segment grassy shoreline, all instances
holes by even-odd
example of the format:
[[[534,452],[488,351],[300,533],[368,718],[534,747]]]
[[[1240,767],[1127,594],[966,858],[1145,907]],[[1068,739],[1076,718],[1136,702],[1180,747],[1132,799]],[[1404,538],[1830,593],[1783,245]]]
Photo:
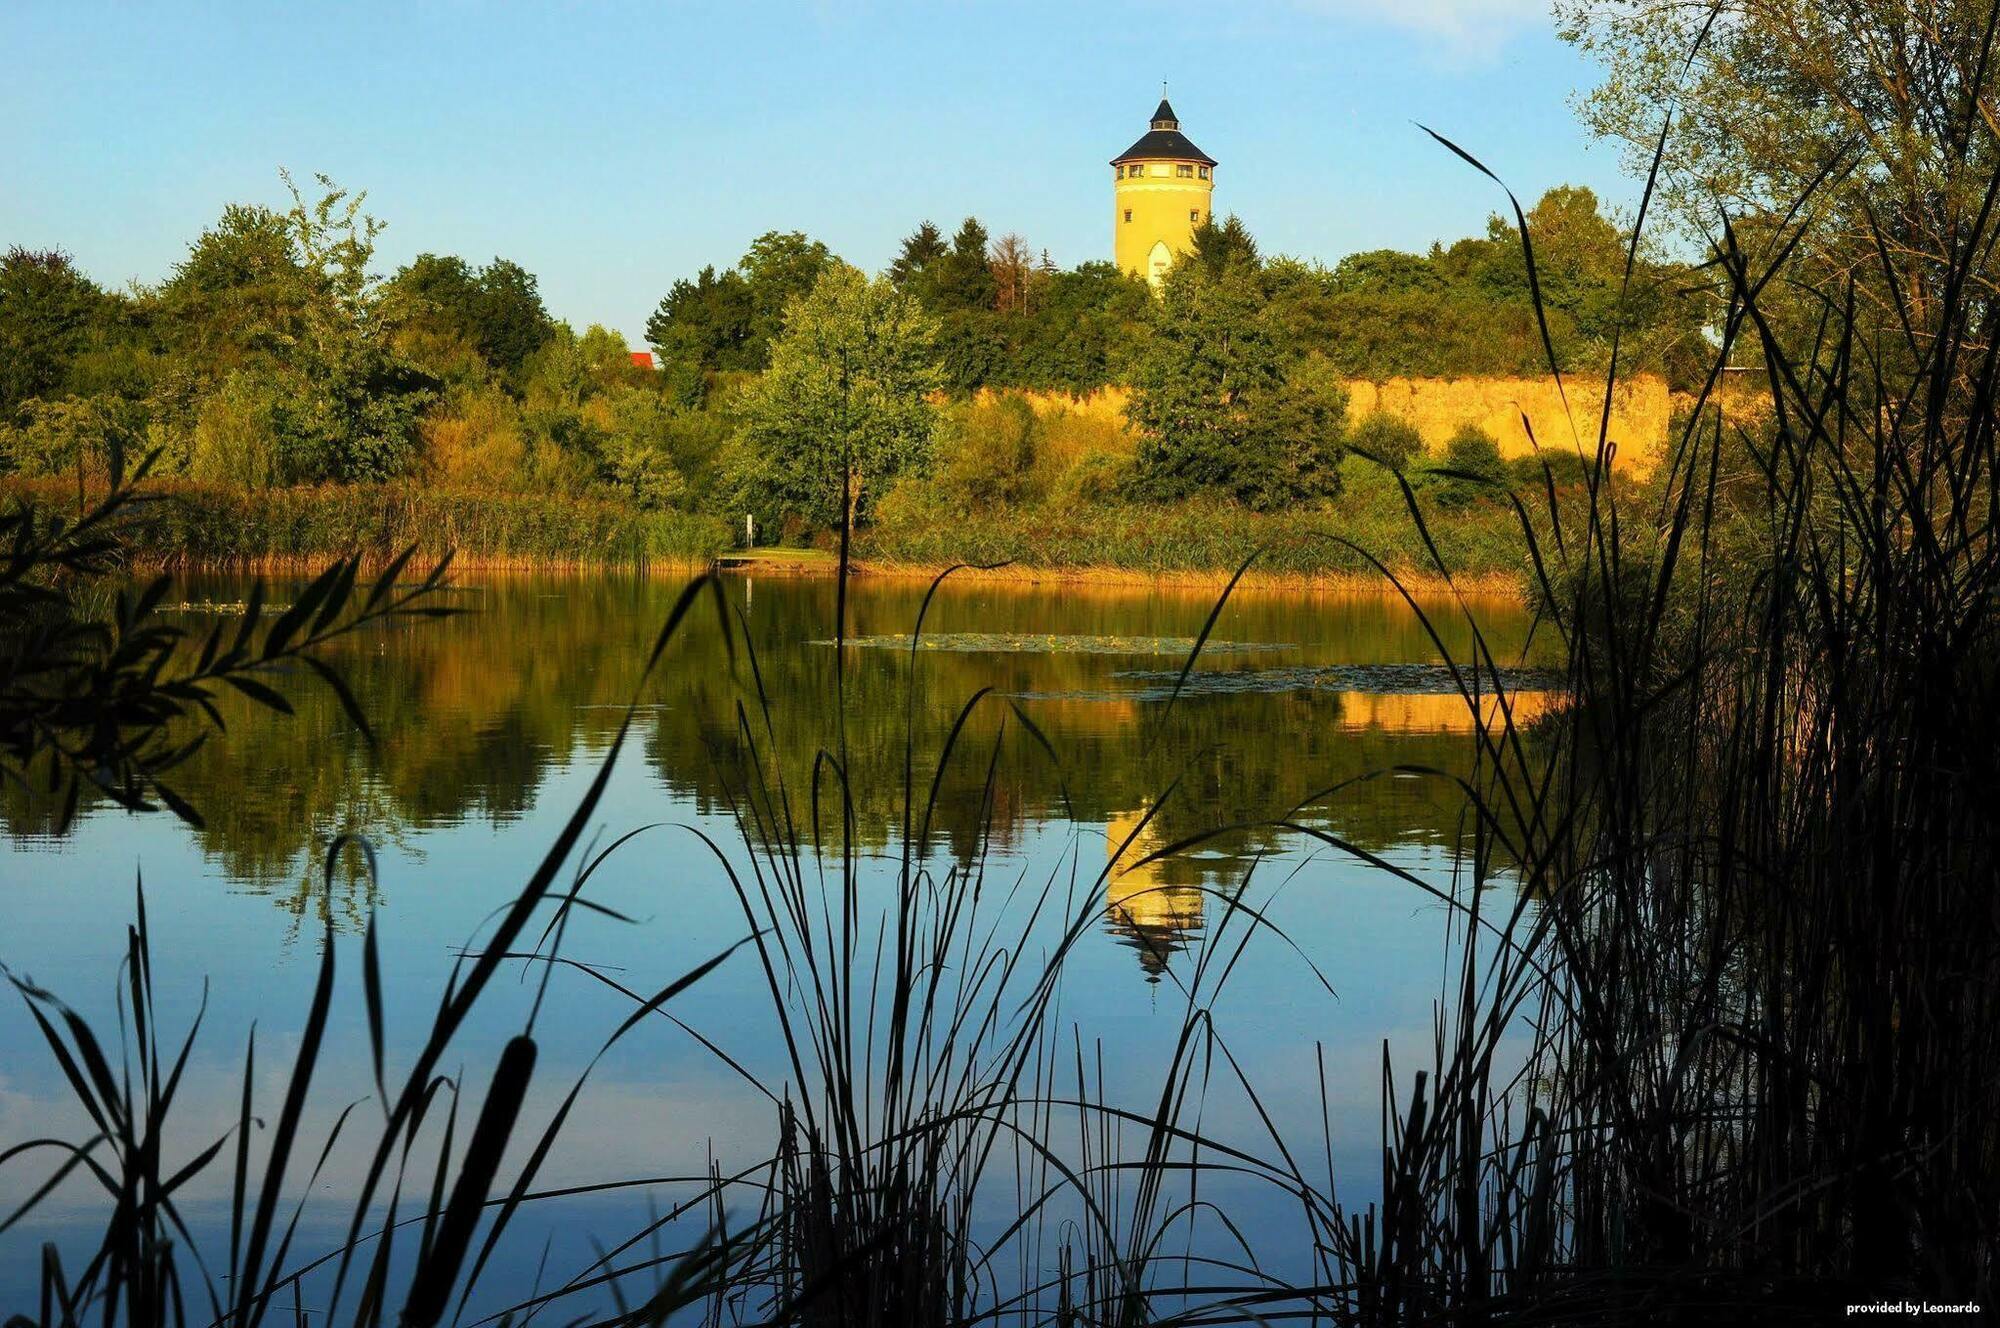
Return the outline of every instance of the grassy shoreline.
[[[1016,563],[1001,567],[960,566],[951,579],[1006,584],[1154,588],[1218,591],[1228,585],[1235,568],[1160,570],[1098,565],[1043,565]],[[1395,593],[1395,586],[1379,572],[1332,570],[1317,572],[1262,571],[1254,566],[1237,581],[1236,593],[1263,592],[1337,597],[1376,596]],[[1522,589],[1520,576],[1494,571],[1472,572],[1447,578],[1433,571],[1398,569],[1395,581],[1414,595],[1433,597],[1457,592],[1466,596],[1518,598]],[[929,581],[953,565],[948,563],[908,563],[862,559],[850,571],[855,576]],[[786,567],[780,575],[833,575],[815,568]]]
[[[1518,594],[1521,541],[1513,514],[1496,504],[1439,516],[1431,531],[1452,575],[1440,575],[1425,549],[1376,504],[1347,510],[1262,514],[1216,505],[1118,506],[1108,504],[878,523],[856,533],[853,572],[866,577],[927,580],[955,564],[1005,563],[997,567],[963,566],[954,579],[1022,583],[1221,588],[1254,551],[1259,557],[1239,583],[1243,588],[1300,593],[1393,594],[1385,576],[1346,542],[1371,550],[1412,593]],[[227,569],[285,574],[310,573],[358,552],[365,565],[381,565],[413,543],[424,557],[455,550],[455,566],[485,572],[587,572],[614,567],[666,574],[711,569],[770,576],[832,576],[836,561],[821,549],[735,549],[730,525],[718,516],[647,512],[600,500],[443,491],[405,484],[252,490],[186,483],[153,483],[149,499],[126,524],[129,556],[135,566],[176,570]],[[0,480],[0,504],[32,501],[54,515],[75,510],[76,488],[64,481]]]

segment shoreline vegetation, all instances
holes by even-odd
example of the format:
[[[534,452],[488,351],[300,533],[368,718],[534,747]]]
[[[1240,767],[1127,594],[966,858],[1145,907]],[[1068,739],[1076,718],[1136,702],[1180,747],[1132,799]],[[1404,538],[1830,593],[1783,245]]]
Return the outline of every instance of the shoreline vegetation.
[[[372,570],[413,545],[428,558],[452,551],[455,567],[476,571],[567,572],[644,569],[654,575],[709,569],[782,576],[833,576],[838,564],[828,551],[812,546],[739,548],[727,521],[698,514],[638,511],[600,500],[436,491],[402,483],[251,490],[178,481],[152,481],[123,521],[126,555],[134,568],[307,574],[353,555]],[[1055,512],[977,514],[945,522],[893,517],[857,534],[851,571],[857,576],[927,580],[954,564],[969,564],[956,577],[1001,582],[1220,588],[1254,552],[1258,556],[1239,584],[1247,588],[1340,593],[1386,593],[1391,587],[1343,538],[1369,549],[1409,590],[1518,595],[1525,548],[1514,512],[1497,504],[1439,514],[1431,530],[1453,575],[1440,575],[1406,521],[1389,512],[1251,513],[1216,504],[1116,506],[1092,505]],[[0,479],[0,503],[31,503],[53,516],[75,509],[76,488],[60,480]]]
[[[1007,579],[1223,586],[1253,552],[1252,582],[1294,588],[1377,587],[1383,568],[1442,588],[1435,564],[1486,588],[1523,577],[1527,553],[1509,493],[1579,509],[1602,415],[1623,485],[1643,487],[1695,385],[1713,295],[1684,291],[1684,265],[1650,258],[1628,273],[1626,232],[1587,189],[1551,188],[1529,211],[1546,269],[1536,285],[1506,220],[1429,254],[1364,253],[1330,266],[1266,253],[1238,219],[1207,222],[1157,288],[1104,262],[1058,270],[1017,235],[992,236],[973,218],[951,236],[925,222],[873,277],[800,231],[758,236],[734,266],[675,281],[644,331],[649,352],[602,325],[578,330],[549,313],[532,271],[427,252],[390,274],[376,269],[379,222],[329,179],[306,191],[285,175],[290,207],[230,204],[157,285],[101,287],[59,248],[0,253],[0,353],[0,426],[0,496],[27,494],[55,516],[144,466],[150,495],[126,515],[135,565],[305,571],[351,555],[376,566],[407,546],[483,568],[709,567],[739,543],[830,551],[846,526],[862,574],[911,577],[958,564],[1011,563]],[[1541,380],[1544,357],[1572,386]]]

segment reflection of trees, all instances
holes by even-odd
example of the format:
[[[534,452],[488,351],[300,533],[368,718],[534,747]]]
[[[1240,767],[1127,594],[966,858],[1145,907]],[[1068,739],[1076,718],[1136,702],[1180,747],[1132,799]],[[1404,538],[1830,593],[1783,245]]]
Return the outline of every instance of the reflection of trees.
[[[207,820],[196,841],[236,881],[306,903],[298,886],[314,872],[317,849],[341,828],[359,830],[380,843],[396,842],[411,831],[473,818],[508,820],[529,804],[551,760],[565,760],[578,742],[609,734],[618,720],[618,709],[578,709],[592,701],[623,701],[642,629],[635,621],[629,634],[604,624],[632,619],[615,583],[578,581],[549,587],[556,599],[502,585],[463,597],[476,612],[443,622],[413,623],[355,638],[328,655],[359,694],[380,741],[372,753],[346,720],[328,689],[311,685],[287,689],[297,713],[275,717],[237,696],[217,700],[228,728],[183,768]],[[0,813],[15,834],[45,830],[31,801],[10,790]],[[240,587],[221,585],[187,597],[228,603]]]
[[[417,830],[475,819],[504,822],[528,807],[549,770],[609,741],[647,645],[679,589],[678,582],[599,578],[495,579],[463,593],[474,614],[375,633],[351,643],[339,660],[381,738],[371,754],[323,687],[296,688],[294,718],[223,702],[229,733],[194,758],[183,781],[210,818],[198,841],[230,876],[309,906],[300,886],[328,835],[349,827],[386,843]],[[1395,763],[1465,769],[1470,745],[1438,707],[1384,706],[1329,690],[1184,696],[1174,705],[1120,696],[1113,670],[1175,668],[1178,660],[1054,654],[936,653],[916,658],[915,785],[921,803],[958,708],[982,686],[995,689],[970,719],[940,783],[932,847],[967,857],[975,852],[989,762],[1004,727],[992,812],[996,847],[1006,849],[1035,820],[1061,810],[1065,786],[1078,823],[1107,824],[1159,802],[1148,838],[1158,845],[1224,824],[1282,814],[1313,790]],[[769,739],[743,663],[729,671],[712,614],[697,614],[643,697],[646,763],[671,790],[709,812],[731,805],[750,773],[736,708],[743,703],[767,777],[782,773],[804,825],[813,754],[833,741],[832,584],[766,581],[745,619],[771,703]],[[927,630],[1130,636],[1193,635],[1209,607],[1205,595],[987,586],[948,589],[933,603]],[[1385,601],[1261,596],[1231,604],[1216,639],[1310,643],[1310,651],[1205,656],[1203,668],[1430,658],[1428,640],[1400,607]],[[887,846],[901,829],[905,718],[913,665],[905,651],[854,648],[848,653],[848,745],[858,835],[870,849]],[[1309,810],[1305,816],[1370,849],[1454,835],[1460,803],[1432,783],[1381,779]],[[1277,836],[1249,831],[1157,868],[1160,886],[1226,883]],[[922,585],[857,582],[851,628],[856,635],[907,632],[923,595]],[[15,833],[44,829],[33,806],[8,790],[0,814]],[[1027,693],[1018,703],[1050,739],[1060,772],[1030,739],[1005,698]],[[239,588],[220,583],[188,597],[229,600]]]

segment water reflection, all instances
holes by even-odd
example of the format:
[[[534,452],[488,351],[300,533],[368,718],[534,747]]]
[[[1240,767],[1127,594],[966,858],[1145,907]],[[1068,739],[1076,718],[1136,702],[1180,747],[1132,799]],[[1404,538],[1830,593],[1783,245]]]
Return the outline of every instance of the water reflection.
[[[912,659],[906,634],[924,593],[921,584],[863,582],[854,587],[846,733],[858,839],[884,850],[902,827],[904,743],[913,742],[920,798],[965,698],[990,687],[939,775],[934,842],[965,858],[987,847],[1006,853],[1047,822],[1101,828],[1114,848],[1151,808],[1142,843],[1153,847],[1217,825],[1270,818],[1316,790],[1391,764],[1453,770],[1467,763],[1472,716],[1409,610],[1387,598],[1241,594],[1226,610],[1195,672],[1182,685],[1175,656],[1188,647],[1212,600],[1202,592],[948,584],[931,606],[923,646]],[[747,580],[729,588],[758,671],[729,666],[715,619],[703,616],[644,693],[635,693],[639,659],[679,587],[646,579],[489,577],[454,591],[473,612],[444,622],[401,624],[348,643],[339,658],[382,738],[371,754],[321,687],[297,688],[298,714],[288,720],[223,697],[229,738],[202,751],[178,781],[209,819],[191,838],[235,890],[263,895],[298,915],[320,907],[351,924],[382,902],[356,874],[328,901],[316,891],[317,848],[340,829],[442,860],[523,815],[552,772],[605,748],[635,694],[645,762],[657,781],[700,816],[727,812],[757,775],[804,791],[815,754],[833,745],[830,583],[775,580],[754,596]],[[1227,886],[1245,860],[1276,845],[1276,832],[1246,831],[1211,852],[1110,874],[1107,919],[1154,977],[1202,926],[1201,887]],[[1374,781],[1302,811],[1304,818],[1370,850],[1447,842],[1456,831],[1457,803],[1411,781]],[[47,844],[49,813],[10,788],[0,795],[0,816],[17,845]],[[240,602],[243,582],[211,577],[186,588],[190,616]],[[1504,657],[1526,631],[1518,609],[1483,604],[1482,626]],[[1510,702],[1525,720],[1547,704],[1546,680],[1523,664]],[[1026,715],[1056,753],[1024,740]],[[1463,624],[1441,621],[1453,649]],[[988,769],[1000,771],[987,808]]]
[[[1231,898],[1265,911],[1286,879],[1281,926],[1297,951],[1261,938],[1219,1002],[1238,1055],[1285,1125],[1319,1135],[1318,1088],[1299,1085],[1300,1047],[1325,1039],[1341,1165],[1365,1167],[1379,1145],[1375,1082],[1383,1039],[1429,1046],[1440,913],[1427,898],[1329,854],[1306,874],[1298,835],[1246,830],[1161,862],[1146,855],[1199,831],[1283,815],[1312,793],[1394,765],[1468,772],[1470,711],[1443,687],[1431,640],[1403,606],[1388,599],[1246,595],[1229,606],[1187,687],[1160,641],[1198,633],[1212,602],[1202,593],[948,584],[930,608],[933,647],[848,650],[846,735],[857,839],[893,860],[902,832],[906,740],[920,803],[966,698],[988,687],[938,778],[931,856],[987,857],[996,901],[1013,882],[1059,881],[1063,899],[1025,940],[1051,954],[1072,918],[1089,930],[1063,968],[1064,1024],[1110,1048],[1108,1100],[1151,1101],[1179,1025],[1162,998],[1218,933]],[[374,721],[381,745],[368,751],[322,688],[301,686],[289,721],[224,698],[228,739],[203,750],[178,783],[209,816],[202,830],[95,806],[65,841],[15,789],[0,794],[9,934],[0,958],[107,1018],[138,865],[145,871],[171,1026],[184,1028],[210,999],[191,1133],[230,1116],[231,1052],[252,1022],[267,1039],[294,1036],[309,999],[320,916],[349,930],[379,909],[391,1044],[434,1004],[461,945],[519,885],[582,794],[636,695],[635,733],[602,804],[599,843],[646,823],[691,823],[743,858],[732,820],[753,780],[787,788],[805,823],[814,754],[835,745],[831,584],[772,580],[729,585],[730,607],[751,648],[731,670],[714,619],[700,616],[643,691],[637,672],[679,583],[518,577],[479,579],[457,592],[474,613],[354,639],[338,660]],[[566,1177],[703,1173],[710,1156],[765,1156],[772,1122],[740,1081],[684,1036],[652,1029],[606,1066],[556,1164]],[[661,829],[637,841],[592,880],[592,898],[638,924],[592,915],[575,922],[565,952],[638,982],[670,976],[742,939],[746,923],[723,874],[684,831]],[[1442,782],[1400,778],[1357,782],[1298,811],[1299,819],[1446,883],[1463,805]],[[787,1074],[756,967],[721,968],[677,1002],[675,1014],[775,1085]],[[62,1082],[29,1024],[0,1018],[0,1141],[76,1133]],[[551,996],[548,1084],[567,1083],[628,1011],[594,984],[559,980]],[[854,586],[853,631],[885,639],[908,633],[925,587],[863,582]],[[350,865],[328,898],[315,867],[328,835],[358,829],[383,848],[380,882]],[[482,1013],[462,1052],[468,1065],[487,1064],[535,993],[526,986]],[[363,1012],[350,1000],[328,1082],[367,1082]],[[36,1232],[0,1240],[0,1292],[31,1284]],[[1482,606],[1482,628],[1504,657],[1525,639],[1526,616],[1498,603]],[[1209,1127],[1263,1130],[1262,1114],[1218,1101],[1203,1107]],[[586,1227],[568,1214],[520,1233],[585,1246]],[[188,587],[189,602],[241,600],[243,583],[217,578]],[[1547,704],[1536,675],[1521,673],[1510,701],[1522,717]],[[1340,1003],[1318,1001],[1309,963],[1335,975]],[[605,1232],[644,1220],[642,1195],[631,1213],[601,1218]],[[1249,865],[1268,855],[1282,867],[1246,887]],[[1467,649],[1464,626],[1445,618],[1448,646]]]
[[[1157,984],[1174,956],[1186,950],[1202,929],[1205,897],[1200,887],[1166,880],[1163,860],[1147,861],[1148,855],[1164,847],[1144,808],[1113,816],[1107,824],[1106,926],[1110,932],[1135,951],[1148,981]]]

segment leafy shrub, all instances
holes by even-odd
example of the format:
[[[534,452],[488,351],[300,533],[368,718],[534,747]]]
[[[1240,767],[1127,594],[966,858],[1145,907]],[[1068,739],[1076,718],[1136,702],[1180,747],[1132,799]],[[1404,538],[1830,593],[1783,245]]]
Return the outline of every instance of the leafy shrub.
[[[12,428],[0,423],[0,468],[33,477],[84,475],[97,480],[124,466],[138,463],[144,453],[141,413],[133,404],[114,398],[68,398],[50,400],[30,399],[16,412],[19,423]]]
[[[250,369],[232,372],[215,391],[200,402],[188,443],[188,474],[197,480],[262,488],[282,481],[277,446],[278,399],[276,385],[266,376]]]
[[[1058,504],[1105,503],[1114,501],[1130,476],[1130,459],[1096,451],[1084,455],[1057,475],[1049,493],[1051,501]]]
[[[681,411],[657,392],[631,391],[617,397],[603,407],[604,427],[600,445],[601,475],[642,510],[658,510],[677,504],[685,495],[687,485],[675,463],[675,439]]]
[[[1423,439],[1415,427],[1398,415],[1379,409],[1369,413],[1353,427],[1348,444],[1352,450],[1363,453],[1399,472],[1404,470],[1424,453]]]
[[[1544,484],[1544,472],[1558,488],[1584,484],[1588,478],[1589,463],[1572,448],[1547,446],[1533,453],[1514,458],[1507,463],[1507,471],[1516,484],[1527,484],[1539,489]]]
[[[462,489],[513,490],[524,486],[528,477],[529,444],[516,404],[497,386],[453,389],[444,404],[427,415],[420,430],[430,478],[447,487]]]
[[[948,414],[938,441],[938,481],[944,492],[964,507],[982,510],[1023,501],[1031,496],[1038,449],[1038,422],[1034,409],[1024,397],[1013,393],[977,398]]]
[[[1445,445],[1438,466],[1439,472],[1454,472],[1438,475],[1434,485],[1438,501],[1445,506],[1462,507],[1495,494],[1494,486],[1504,485],[1508,477],[1508,469],[1492,436],[1476,424],[1466,423],[1459,427]]]

